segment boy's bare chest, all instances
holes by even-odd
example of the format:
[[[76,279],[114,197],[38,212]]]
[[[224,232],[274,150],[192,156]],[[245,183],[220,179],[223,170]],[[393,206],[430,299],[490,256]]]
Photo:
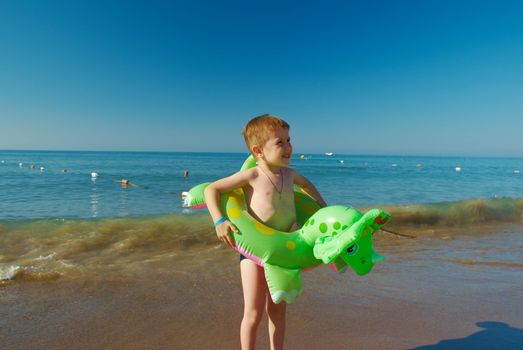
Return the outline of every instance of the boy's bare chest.
[[[252,182],[250,188],[246,191],[248,199],[248,204],[251,210],[263,221],[267,220],[272,221],[278,218],[278,221],[282,220],[286,222],[293,219],[295,215],[294,194],[292,177],[284,178],[274,177],[271,182],[266,176],[259,176],[256,180]]]
[[[292,179],[288,176],[268,178],[269,177],[261,177],[260,175],[252,185],[253,194],[261,197],[268,201],[277,200],[286,200],[294,197],[293,192],[293,183]]]

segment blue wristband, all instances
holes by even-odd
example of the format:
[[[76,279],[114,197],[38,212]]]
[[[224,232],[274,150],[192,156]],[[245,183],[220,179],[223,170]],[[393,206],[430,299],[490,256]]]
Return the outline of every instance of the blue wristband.
[[[226,219],[228,218],[222,217],[220,218],[214,222],[214,225],[215,227],[228,220]]]

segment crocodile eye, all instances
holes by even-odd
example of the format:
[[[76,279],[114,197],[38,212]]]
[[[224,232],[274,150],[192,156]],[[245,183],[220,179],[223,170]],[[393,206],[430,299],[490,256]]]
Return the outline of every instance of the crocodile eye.
[[[347,250],[346,250],[349,256],[354,256],[357,252],[359,248],[357,244],[355,244],[347,248]]]

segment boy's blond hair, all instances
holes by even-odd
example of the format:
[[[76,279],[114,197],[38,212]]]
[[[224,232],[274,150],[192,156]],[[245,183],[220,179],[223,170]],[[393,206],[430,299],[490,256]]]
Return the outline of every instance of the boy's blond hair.
[[[283,120],[273,115],[265,114],[254,118],[249,121],[243,129],[242,133],[244,137],[247,146],[251,154],[253,146],[257,145],[261,147],[266,143],[270,136],[269,134],[271,131],[275,131],[282,128],[290,129],[289,124]]]

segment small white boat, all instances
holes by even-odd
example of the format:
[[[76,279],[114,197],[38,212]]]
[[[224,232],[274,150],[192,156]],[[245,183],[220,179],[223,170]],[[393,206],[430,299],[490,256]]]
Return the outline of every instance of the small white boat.
[[[331,156],[334,154],[331,152],[326,152],[325,155],[327,156]]]

